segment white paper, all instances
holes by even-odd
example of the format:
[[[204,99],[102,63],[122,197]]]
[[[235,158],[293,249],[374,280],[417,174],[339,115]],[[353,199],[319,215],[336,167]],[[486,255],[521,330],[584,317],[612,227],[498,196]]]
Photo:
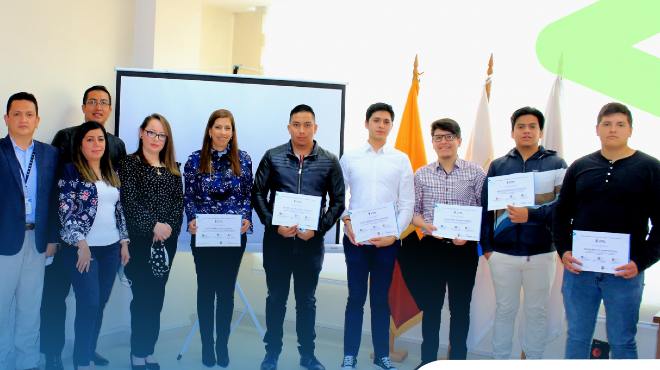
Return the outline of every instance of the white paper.
[[[373,238],[379,237],[392,236],[398,237],[400,233],[398,227],[394,203],[391,202],[377,208],[350,210],[351,224],[357,242],[363,242]]]
[[[321,197],[308,195],[282,192],[277,191],[275,197],[272,222],[272,225],[284,226],[288,226],[298,225],[299,229],[308,230],[318,230],[318,226],[321,203]]]
[[[575,230],[573,233],[573,248],[572,253],[573,257],[581,261],[583,266],[575,265],[583,271],[588,271],[606,273],[615,273],[615,268],[629,263],[630,243],[630,234],[597,232]]]
[[[525,173],[519,173],[508,175],[488,177],[488,211],[493,210],[506,209],[508,205],[519,207],[534,206],[534,172],[527,172]]]
[[[242,222],[242,216],[231,214],[197,214],[196,222],[197,224],[197,230],[195,240],[195,247],[240,247],[241,243],[241,235],[240,231]]]
[[[482,207],[440,204],[436,204],[434,208],[434,212],[433,225],[438,229],[433,232],[433,235],[445,238],[478,241],[480,240],[480,234],[482,211]]]

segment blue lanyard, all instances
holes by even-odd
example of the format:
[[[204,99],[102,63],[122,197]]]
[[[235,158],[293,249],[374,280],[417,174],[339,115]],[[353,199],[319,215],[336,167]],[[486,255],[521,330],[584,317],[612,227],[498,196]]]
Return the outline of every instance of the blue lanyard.
[[[19,165],[19,169],[21,174],[22,179],[24,180],[25,185],[26,189],[27,187],[28,180],[31,172],[32,166],[35,158],[35,154],[33,151],[27,170],[28,171],[24,174],[22,167],[22,166]]]

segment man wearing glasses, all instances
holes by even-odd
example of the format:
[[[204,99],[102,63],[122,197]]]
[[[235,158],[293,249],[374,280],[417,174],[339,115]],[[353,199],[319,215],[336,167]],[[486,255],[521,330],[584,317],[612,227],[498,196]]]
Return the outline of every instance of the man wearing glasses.
[[[439,237],[432,235],[438,229],[434,225],[434,211],[436,204],[471,206],[481,206],[481,191],[485,177],[484,171],[474,163],[458,158],[458,148],[461,143],[461,130],[457,122],[448,118],[444,118],[431,123],[431,129],[433,148],[437,155],[437,160],[419,169],[414,176],[415,199],[414,208],[413,225],[420,228],[424,234],[419,247],[419,259],[424,279],[423,295],[418,303],[423,312],[421,357],[422,361],[418,368],[437,360],[442,307],[444,303],[445,291],[449,292],[450,324],[449,342],[450,346],[449,359],[466,359],[467,353],[466,342],[469,326],[470,305],[478,261],[477,242]]]
[[[65,300],[69,293],[71,283],[68,270],[60,254],[56,253],[52,263],[46,268],[41,310],[41,319],[40,338],[41,350],[46,356],[46,370],[62,370],[61,354],[65,340],[65,329],[66,307]],[[89,88],[85,91],[83,98],[82,111],[84,115],[84,121],[95,121],[105,126],[112,110],[110,93],[105,86],[97,85]],[[79,126],[75,126],[60,130],[55,136],[51,144],[60,151],[60,166],[72,162],[73,140],[75,133]],[[113,167],[117,169],[121,159],[126,156],[125,145],[122,140],[108,132],[107,137],[106,150],[108,150]],[[93,359],[95,365],[102,366],[108,365],[109,361],[95,352]]]
[[[552,214],[567,166],[564,160],[554,151],[546,149],[538,144],[543,135],[544,115],[535,108],[525,107],[515,111],[511,118],[511,135],[515,142],[515,147],[502,157],[493,160],[486,175],[490,177],[528,172],[534,173],[534,205],[527,207],[508,205],[506,209],[487,211],[488,197],[488,181],[483,185],[483,208],[481,245],[490,267],[496,298],[496,307],[493,338],[493,355],[495,359],[508,359],[511,355],[515,320],[520,303],[520,289],[524,290],[525,332],[521,339],[525,359],[542,359],[546,341],[548,301],[556,268],[555,248],[551,239]]]

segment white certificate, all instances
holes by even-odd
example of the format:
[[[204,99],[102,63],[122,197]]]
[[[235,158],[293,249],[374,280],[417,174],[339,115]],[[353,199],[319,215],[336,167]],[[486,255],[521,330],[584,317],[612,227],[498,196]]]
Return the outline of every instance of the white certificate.
[[[321,203],[321,197],[308,195],[282,192],[277,191],[275,197],[272,221],[272,225],[289,226],[298,225],[299,229],[308,230],[318,230],[318,226]]]
[[[534,206],[534,176],[533,172],[527,172],[525,173],[519,173],[508,175],[488,177],[488,211],[495,210],[506,209],[508,205],[519,207]]]
[[[242,222],[242,216],[231,214],[197,214],[196,220],[197,228],[195,243],[195,247],[240,247],[241,243],[241,235],[240,231]]]
[[[577,265],[576,267],[584,271],[600,272],[605,273],[615,273],[615,268],[629,263],[630,243],[630,234],[585,231],[573,230],[573,245],[572,256],[582,262],[582,266]]]
[[[400,233],[398,227],[394,203],[390,202],[382,206],[374,208],[354,210],[350,210],[351,223],[355,237],[356,242],[363,242],[373,238],[379,237],[392,236],[398,237]]]
[[[436,204],[434,208],[434,212],[433,225],[438,229],[433,232],[433,235],[445,238],[475,241],[480,241],[481,218],[482,214],[482,207],[453,205],[440,204]]]

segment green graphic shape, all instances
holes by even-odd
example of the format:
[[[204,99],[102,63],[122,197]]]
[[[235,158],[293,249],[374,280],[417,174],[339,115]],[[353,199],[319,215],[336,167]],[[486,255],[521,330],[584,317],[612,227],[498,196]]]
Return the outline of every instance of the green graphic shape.
[[[560,74],[565,78],[660,117],[660,58],[633,47],[638,43],[660,33],[660,0],[601,0],[572,14],[552,23],[542,30],[537,39],[536,48],[537,57],[542,65],[553,73]]]

